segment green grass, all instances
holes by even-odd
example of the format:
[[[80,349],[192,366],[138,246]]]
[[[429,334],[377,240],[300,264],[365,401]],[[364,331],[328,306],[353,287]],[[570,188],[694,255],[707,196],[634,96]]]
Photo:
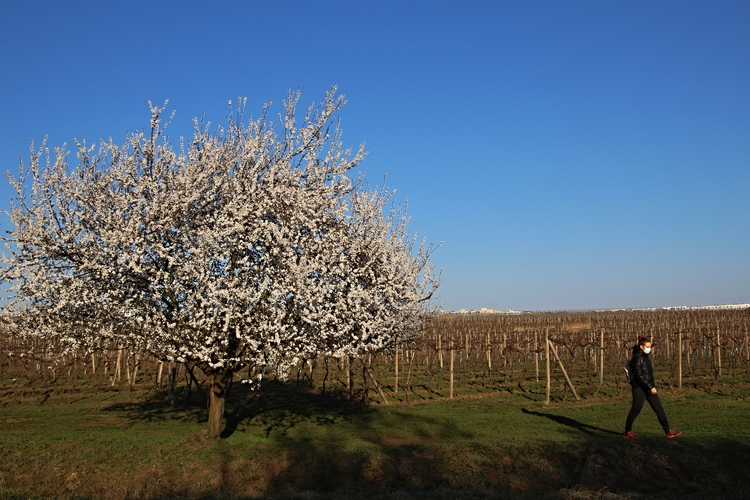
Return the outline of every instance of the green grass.
[[[227,406],[226,426],[221,440],[207,440],[203,432],[208,414],[196,395],[191,404],[178,397],[173,408],[159,392],[118,390],[52,393],[9,391],[0,399],[0,498],[331,498],[608,498],[740,498],[750,496],[750,408],[746,384],[725,384],[709,390],[686,389],[661,392],[671,425],[685,431],[679,439],[665,440],[651,408],[645,407],[634,428],[640,439],[632,443],[621,438],[630,397],[606,390],[577,402],[559,401],[545,406],[542,386],[530,384],[525,392],[500,391],[457,398],[385,405],[375,399],[367,406],[328,395],[295,390],[294,385],[270,384],[262,395],[249,394],[237,383]]]

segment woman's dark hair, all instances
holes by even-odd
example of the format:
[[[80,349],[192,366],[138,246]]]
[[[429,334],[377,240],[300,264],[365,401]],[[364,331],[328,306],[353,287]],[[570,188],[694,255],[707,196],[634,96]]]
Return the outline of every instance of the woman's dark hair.
[[[645,345],[647,343],[651,342],[650,338],[643,336],[639,336],[638,341],[638,345],[641,346]]]

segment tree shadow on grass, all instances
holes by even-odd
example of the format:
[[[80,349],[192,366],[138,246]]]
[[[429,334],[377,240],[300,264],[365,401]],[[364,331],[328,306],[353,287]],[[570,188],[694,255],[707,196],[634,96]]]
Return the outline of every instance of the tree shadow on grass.
[[[750,493],[750,480],[746,474],[746,460],[750,459],[749,443],[723,439],[670,441],[658,440],[636,443],[623,440],[606,440],[586,439],[567,442],[480,442],[469,440],[427,440],[411,443],[384,442],[357,449],[338,443],[319,442],[298,437],[276,441],[285,451],[286,459],[270,480],[268,491],[275,494],[289,492],[324,495],[364,492],[376,497],[379,492],[400,491],[427,498],[436,491],[451,492],[445,497],[460,498],[469,491],[480,492],[488,498],[508,497],[517,498],[612,498],[623,499],[637,497],[683,498],[691,495],[695,498],[747,498]],[[559,495],[565,489],[570,490],[570,495]]]
[[[175,396],[171,399],[163,393],[152,393],[145,396],[139,401],[130,401],[113,403],[104,407],[101,411],[110,413],[132,424],[147,422],[154,422],[177,421],[196,423],[207,422],[208,414],[206,407],[202,402],[187,398],[185,391],[176,391]]]
[[[359,399],[351,401],[340,392],[328,392],[324,394],[297,387],[293,384],[284,384],[278,383],[259,395],[243,389],[234,394],[225,412],[226,424],[220,437],[227,438],[238,432],[242,432],[241,426],[252,421],[263,426],[266,439],[272,435],[277,439],[285,441],[289,431],[300,423],[306,423],[322,427],[329,426],[333,428],[338,424],[345,422],[356,430],[358,439],[380,442],[383,432],[376,430],[377,410],[388,408],[377,403],[365,404]],[[399,411],[396,407],[388,407],[391,418],[399,421],[400,426],[411,429],[411,439],[458,438],[464,439],[472,436],[460,430],[452,421],[414,415],[408,412]]]
[[[475,441],[475,436],[465,430],[454,419],[417,413],[396,407],[370,408],[342,414],[341,418],[351,417],[347,423],[349,438],[334,435],[331,440],[306,426],[288,434],[279,427],[270,437],[276,448],[284,451],[286,460],[269,482],[269,491],[277,493],[290,492],[312,492],[328,494],[359,496],[363,492],[369,492],[364,498],[374,494],[389,498],[387,492],[429,492],[441,489],[453,492],[448,497],[455,497],[455,487],[468,491],[475,490],[486,493],[486,484],[476,473],[485,456],[475,453],[482,445]],[[457,465],[463,456],[470,456],[472,475],[467,475],[466,464]],[[313,422],[322,425],[337,424],[329,418],[317,416]],[[409,498],[400,493],[394,498]]]
[[[225,412],[226,425],[221,435],[222,438],[228,438],[238,431],[241,424],[254,420],[263,425],[267,438],[272,432],[283,436],[292,428],[303,421],[318,425],[332,425],[342,421],[356,420],[367,423],[376,409],[362,403],[358,398],[351,402],[339,392],[318,393],[287,383],[275,383],[260,393],[254,393],[244,386],[233,388]]]
[[[263,426],[267,437],[272,433],[284,435],[299,423],[306,422],[316,425],[331,425],[341,421],[356,420],[366,424],[375,410],[358,399],[350,401],[338,393],[319,394],[306,388],[287,383],[271,383],[261,392],[255,392],[241,384],[234,384],[227,399],[224,417],[226,422],[220,438],[228,438],[240,429],[242,425],[252,421]],[[197,393],[188,398],[185,389],[175,392],[175,397],[171,400],[162,393],[153,393],[138,401],[120,402],[107,405],[102,411],[109,412],[133,424],[149,422],[179,421],[193,423],[207,423],[208,413],[205,400]]]
[[[521,412],[531,415],[546,418],[560,424],[589,435],[598,435],[597,433],[620,436],[620,433],[607,429],[583,423],[571,418],[552,414],[533,411],[523,408]]]

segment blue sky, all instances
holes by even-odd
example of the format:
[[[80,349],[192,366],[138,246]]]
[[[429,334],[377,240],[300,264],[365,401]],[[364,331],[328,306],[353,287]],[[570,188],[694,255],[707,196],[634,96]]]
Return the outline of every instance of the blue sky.
[[[29,141],[49,136],[49,146],[110,137],[121,143],[127,132],[148,127],[148,101],[168,103],[177,113],[168,133],[173,139],[190,134],[192,118],[203,113],[215,124],[226,120],[228,99],[247,96],[251,114],[272,98],[278,111],[288,89],[301,89],[303,105],[316,101],[335,83],[350,102],[341,113],[345,143],[354,147],[365,141],[370,154],[361,167],[373,185],[385,174],[399,201],[409,199],[410,228],[434,243],[444,242],[433,260],[444,270],[440,298],[446,309],[481,308],[543,310],[750,303],[750,2],[600,2],[287,1],[243,2],[50,2],[8,2],[0,19],[0,167],[16,173],[19,155],[28,158]],[[7,181],[0,183],[0,208],[6,208],[11,194]]]

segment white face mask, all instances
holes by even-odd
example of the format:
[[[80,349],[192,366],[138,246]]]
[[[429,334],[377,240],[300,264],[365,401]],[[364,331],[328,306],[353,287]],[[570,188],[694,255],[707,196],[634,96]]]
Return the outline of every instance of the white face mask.
[[[648,348],[644,348],[643,351],[645,354],[649,354],[651,351],[652,350],[651,347],[646,347]]]

